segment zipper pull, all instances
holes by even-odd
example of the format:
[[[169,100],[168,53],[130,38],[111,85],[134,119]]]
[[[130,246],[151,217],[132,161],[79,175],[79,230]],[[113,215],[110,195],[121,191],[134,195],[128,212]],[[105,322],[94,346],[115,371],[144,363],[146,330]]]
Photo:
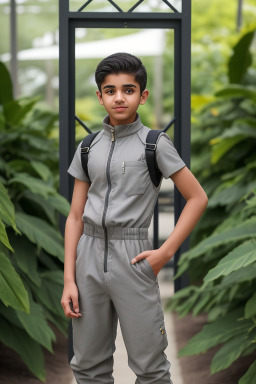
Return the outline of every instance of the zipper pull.
[[[115,132],[114,127],[111,127],[111,140],[112,142],[115,141]]]
[[[126,173],[125,172],[125,164],[126,163],[122,162],[122,174]]]

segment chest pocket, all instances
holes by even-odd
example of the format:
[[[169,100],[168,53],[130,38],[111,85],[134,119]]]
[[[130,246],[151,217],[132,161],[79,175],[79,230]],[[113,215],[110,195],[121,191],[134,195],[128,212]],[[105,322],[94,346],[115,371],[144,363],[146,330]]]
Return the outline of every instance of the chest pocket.
[[[140,195],[144,194],[146,189],[149,182],[149,174],[147,165],[146,160],[141,160],[139,161],[126,161],[122,162],[122,176],[123,192],[128,196]]]

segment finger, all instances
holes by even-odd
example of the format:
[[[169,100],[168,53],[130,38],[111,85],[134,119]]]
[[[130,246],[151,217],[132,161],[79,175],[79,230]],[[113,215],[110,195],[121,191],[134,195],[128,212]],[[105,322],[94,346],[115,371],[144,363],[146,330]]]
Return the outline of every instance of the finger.
[[[68,313],[70,309],[69,305],[69,301],[67,300],[61,302],[65,315],[67,316]]]
[[[83,314],[79,313],[72,312],[71,309],[67,315],[67,317],[72,318],[77,318],[83,316],[81,315]]]
[[[68,309],[66,309],[65,315],[70,318],[76,318],[81,316],[83,315],[79,312],[76,313],[73,309],[72,303],[70,300]]]
[[[78,297],[77,295],[73,295],[72,297],[72,301],[73,305],[71,308],[75,313],[78,313],[79,312],[79,308]]]
[[[145,251],[141,253],[136,256],[136,257],[131,260],[132,265],[133,264],[138,261],[142,259],[147,257],[148,255],[149,257],[150,251]]]
[[[80,313],[76,313],[73,311],[72,310],[70,306],[70,301],[65,301],[63,302],[62,303],[62,304],[64,311],[66,317],[70,318],[82,316],[81,315]]]

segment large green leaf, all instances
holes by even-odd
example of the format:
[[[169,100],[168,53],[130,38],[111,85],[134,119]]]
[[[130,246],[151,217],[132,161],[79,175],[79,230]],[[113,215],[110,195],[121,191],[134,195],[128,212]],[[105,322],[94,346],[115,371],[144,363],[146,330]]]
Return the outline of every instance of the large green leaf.
[[[41,279],[37,267],[37,260],[36,249],[35,245],[30,242],[25,236],[20,237],[10,234],[10,238],[14,245],[14,257],[17,265],[24,274],[39,288],[41,284]]]
[[[7,248],[13,252],[13,249],[9,241],[5,227],[5,226],[1,219],[0,220],[0,243],[4,244]]]
[[[44,181],[46,181],[50,178],[51,174],[51,172],[49,168],[44,164],[43,163],[38,161],[33,160],[32,159],[31,164],[34,169],[40,176]]]
[[[251,365],[246,373],[242,377],[239,381],[238,384],[254,384],[256,375],[256,361],[254,361]]]
[[[173,279],[176,279],[185,271],[188,266],[188,262],[200,256],[205,253],[212,248],[225,244],[245,239],[252,237],[255,238],[256,228],[256,218],[253,217],[239,224],[235,227],[224,230],[220,233],[214,234],[205,239],[199,243],[193,248],[183,253],[178,262],[179,268],[177,273]]]
[[[63,335],[67,336],[68,332],[68,323],[69,319],[67,317],[61,316],[56,315],[56,313],[52,314],[53,313],[49,311],[47,307],[44,307],[44,309],[45,317],[60,330]]]
[[[228,313],[225,317],[219,318],[213,323],[204,325],[203,329],[189,340],[189,341],[184,347],[180,349],[178,353],[178,357],[192,355],[194,355],[205,352],[212,347],[227,341],[238,334],[243,333],[252,325],[252,322],[248,320],[244,321],[237,321],[238,317],[242,316],[242,311],[240,307],[239,309]]]
[[[256,264],[254,263],[248,266],[249,267],[242,268],[233,272],[226,276],[224,276],[220,284],[222,288],[226,287],[227,286],[231,286],[235,284],[239,284],[245,282],[250,281],[256,278]]]
[[[46,215],[49,220],[52,224],[52,225],[56,227],[58,223],[58,217],[57,217],[55,209],[49,204],[48,199],[45,198],[36,194],[35,194],[28,190],[25,190],[23,194],[23,199],[27,199],[28,200],[28,204],[33,204],[34,207],[38,206]]]
[[[4,113],[7,123],[11,125],[18,124],[21,122],[24,117],[33,107],[40,97],[36,97],[34,98],[26,98],[18,100],[12,100],[7,102],[3,105],[4,109]]]
[[[254,295],[246,302],[245,309],[245,317],[247,318],[251,318],[249,317],[255,316],[256,312],[256,293],[254,293]]]
[[[20,310],[25,311],[29,314],[29,303],[28,294],[26,290],[20,277],[15,270],[10,261],[1,251],[0,254],[0,298],[6,306],[10,305],[14,308]]]
[[[218,205],[223,206],[227,205],[226,206],[237,203],[238,202],[244,197],[247,192],[252,190],[256,185],[256,181],[253,181],[247,184],[241,182],[237,184],[234,184],[228,187],[223,188],[216,191],[216,192],[211,198],[208,204],[208,207],[212,208],[217,206]]]
[[[20,172],[19,174],[16,174],[16,176],[12,178],[8,181],[9,186],[13,183],[17,183],[25,185],[26,187],[34,193],[42,196],[46,198],[50,194],[55,194],[56,192],[54,188],[53,187],[42,180],[38,178],[36,178],[25,173]]]
[[[4,318],[0,316],[0,339],[3,344],[15,350],[21,357],[32,373],[36,375],[39,379],[45,382],[46,378],[46,374],[44,368],[44,356],[42,350],[40,346],[37,342],[30,338],[26,332],[20,328],[11,326]]]
[[[26,190],[23,195],[23,197],[29,200],[34,202],[41,207],[47,216],[53,224],[57,224],[57,218],[56,211],[60,212],[65,216],[67,217],[69,213],[70,209],[70,203],[62,196],[57,193],[55,194],[57,195],[49,195],[47,199],[36,194],[34,194],[30,191]]]
[[[212,152],[211,159],[212,164],[216,164],[227,152],[241,141],[246,139],[246,136],[242,135],[238,135],[228,139],[219,141],[215,141],[218,139],[215,139],[211,141],[211,145],[214,145]]]
[[[244,351],[252,344],[252,340],[247,339],[248,333],[245,329],[245,332],[238,334],[230,340],[226,341],[226,342],[218,351],[214,356],[212,360],[211,367],[211,374],[213,374],[228,367],[241,356]]]
[[[0,103],[0,131],[3,131],[5,128],[5,118],[3,112],[3,107]]]
[[[15,211],[14,206],[11,201],[8,194],[7,190],[1,182],[0,183],[0,219],[6,224],[12,226],[15,231],[20,233],[17,228],[16,226],[15,219]]]
[[[53,352],[52,345],[52,341],[56,341],[56,337],[52,330],[47,323],[43,312],[43,308],[38,304],[33,301],[30,296],[30,313],[28,314],[17,310],[17,315],[20,322],[29,336],[36,341],[46,348],[51,352]]]
[[[236,98],[236,97],[248,99],[252,99],[254,102],[256,99],[256,94],[255,87],[251,86],[246,86],[231,84],[225,88],[220,90],[215,93],[215,96],[220,97]]]
[[[66,198],[59,194],[54,194],[56,195],[50,195],[47,200],[48,203],[59,212],[63,214],[63,215],[67,217],[69,213],[70,209],[70,204]]]
[[[228,74],[230,83],[241,83],[246,72],[248,68],[252,63],[252,55],[250,52],[250,48],[254,35],[255,30],[247,32],[238,42],[233,48],[234,54],[230,57],[228,65]]]
[[[18,227],[23,234],[27,236],[30,241],[40,246],[47,252],[52,255],[57,257],[60,261],[64,262],[64,254],[63,239],[60,233],[46,222],[39,218],[25,214],[26,213],[16,212],[16,222]]]
[[[3,104],[9,101],[13,100],[12,87],[12,85],[11,78],[7,69],[5,65],[1,62],[0,63],[0,104]]]
[[[214,280],[221,276],[230,274],[232,272],[247,266],[256,261],[256,240],[250,240],[240,245],[234,249],[226,256],[222,259],[220,261],[215,268],[211,269],[204,278],[204,281],[207,282]]]
[[[53,313],[61,317],[65,317],[63,309],[61,305],[61,300],[63,289],[63,271],[48,271],[42,274],[41,273],[42,284],[40,290],[34,290],[34,293],[39,301],[45,306]]]
[[[49,152],[50,152],[53,147],[53,142],[50,141],[49,138],[45,138],[36,136],[28,133],[23,133],[21,136],[22,141],[24,142],[28,142],[29,144],[32,148],[30,149],[39,150],[41,153],[42,151]]]

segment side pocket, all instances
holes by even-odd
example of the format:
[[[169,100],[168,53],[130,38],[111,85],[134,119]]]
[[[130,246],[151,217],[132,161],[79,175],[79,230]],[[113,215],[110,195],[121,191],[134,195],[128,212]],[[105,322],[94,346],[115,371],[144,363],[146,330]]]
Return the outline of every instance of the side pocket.
[[[140,261],[144,262],[141,264],[141,268],[144,274],[145,274],[153,280],[155,281],[156,279],[155,273],[154,273],[153,269],[150,264],[146,258],[145,258]]]

